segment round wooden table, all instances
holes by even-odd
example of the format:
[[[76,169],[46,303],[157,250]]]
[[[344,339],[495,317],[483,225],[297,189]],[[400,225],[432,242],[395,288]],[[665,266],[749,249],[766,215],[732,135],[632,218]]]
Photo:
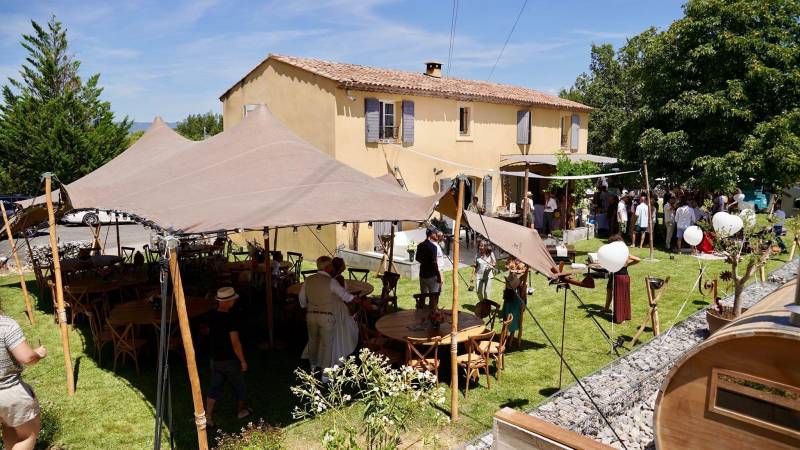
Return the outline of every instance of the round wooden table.
[[[121,263],[125,260],[122,257],[114,255],[93,255],[86,259],[74,258],[68,258],[60,260],[60,266],[62,271],[68,271],[87,270],[114,265]]]
[[[354,280],[345,280],[345,289],[350,293],[356,296],[365,296],[371,294],[374,290],[374,286],[365,282]],[[297,283],[287,287],[287,294],[298,296],[304,283]]]
[[[145,299],[141,299],[116,305],[110,312],[108,320],[114,325],[152,325],[159,326],[161,323],[161,310],[154,308],[152,303]],[[186,301],[187,314],[189,318],[194,318],[209,312],[216,308],[216,300],[203,298],[196,298],[188,297]],[[178,320],[177,312],[173,310],[172,321],[174,322]]]
[[[382,335],[398,341],[405,341],[406,337],[421,338],[427,338],[442,337],[441,345],[450,344],[450,335],[452,323],[450,311],[443,311],[445,319],[438,328],[432,328],[429,320],[430,308],[401,311],[383,316],[375,324],[376,328]],[[457,336],[457,342],[461,343],[466,342],[468,338],[485,332],[485,326],[482,320],[476,316],[466,312],[458,311],[459,330]]]

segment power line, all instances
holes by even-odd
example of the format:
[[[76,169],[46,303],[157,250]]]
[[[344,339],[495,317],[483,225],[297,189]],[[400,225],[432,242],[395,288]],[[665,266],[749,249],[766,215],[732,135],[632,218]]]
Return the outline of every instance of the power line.
[[[454,40],[457,21],[458,11],[458,0],[453,0],[453,6],[451,18],[451,25],[449,47],[448,54],[448,58],[446,68],[446,75],[450,75],[450,69],[452,62],[452,56],[454,44]]]
[[[528,0],[525,0],[508,35],[502,48],[495,62],[487,79],[488,82],[491,79],[496,68],[513,33],[527,4]]]

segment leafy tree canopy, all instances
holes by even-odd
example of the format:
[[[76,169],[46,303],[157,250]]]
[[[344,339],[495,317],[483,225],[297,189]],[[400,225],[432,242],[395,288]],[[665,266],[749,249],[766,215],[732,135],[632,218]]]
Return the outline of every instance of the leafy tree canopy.
[[[615,51],[610,45],[593,45],[590,72],[578,77],[573,87],[563,92],[563,96],[595,107],[590,116],[590,151],[617,157],[630,162],[649,160],[652,177],[666,176],[672,181],[693,184],[712,189],[729,189],[739,184],[748,184],[750,177],[770,188],[779,188],[800,179],[798,155],[800,92],[800,2],[793,0],[691,0],[684,5],[684,16],[661,33],[649,28]]]
[[[177,124],[176,131],[188,139],[197,140],[201,140],[219,133],[223,131],[223,120],[222,115],[209,112],[204,114],[189,115],[186,119]]]
[[[116,123],[109,103],[99,99],[103,89],[98,86],[99,73],[83,81],[78,74],[80,63],[69,54],[66,30],[53,16],[44,28],[32,20],[33,34],[22,36],[21,45],[27,50],[28,56],[20,71],[20,79],[9,79],[7,85],[3,86],[0,107],[0,191],[28,194],[37,194],[40,190],[40,175],[45,172],[54,172],[63,182],[68,183],[96,169],[124,150],[131,122],[126,118]]]

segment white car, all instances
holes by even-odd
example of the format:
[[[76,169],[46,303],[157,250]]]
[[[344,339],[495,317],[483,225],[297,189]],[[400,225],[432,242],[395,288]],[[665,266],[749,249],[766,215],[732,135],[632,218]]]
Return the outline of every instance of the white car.
[[[61,222],[65,224],[82,224],[88,226],[96,226],[98,223],[104,225],[117,223],[117,218],[119,223],[133,223],[133,220],[129,216],[101,210],[76,210],[78,211],[73,211],[63,216]]]

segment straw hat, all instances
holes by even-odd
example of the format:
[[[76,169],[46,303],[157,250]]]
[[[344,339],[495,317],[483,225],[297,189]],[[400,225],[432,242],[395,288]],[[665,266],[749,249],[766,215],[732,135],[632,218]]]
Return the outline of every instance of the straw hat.
[[[226,302],[236,300],[240,297],[239,296],[232,287],[223,287],[218,289],[216,296],[216,300],[220,302]]]

